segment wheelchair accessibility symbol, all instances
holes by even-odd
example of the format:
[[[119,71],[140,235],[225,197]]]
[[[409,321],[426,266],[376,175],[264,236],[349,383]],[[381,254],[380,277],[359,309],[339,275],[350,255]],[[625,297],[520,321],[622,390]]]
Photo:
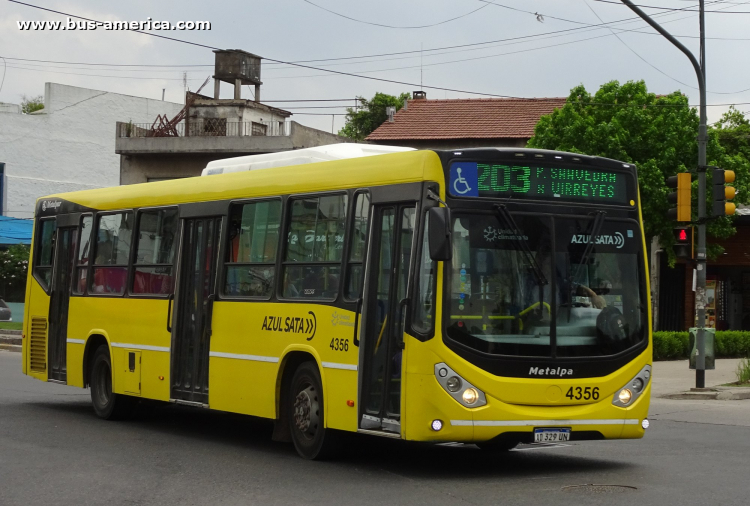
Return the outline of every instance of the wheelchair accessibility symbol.
[[[453,184],[454,193],[458,195],[465,195],[473,189],[469,185],[465,178],[462,177],[462,170],[460,167],[456,169],[457,171],[457,177],[454,181]]]
[[[452,164],[450,172],[450,183],[449,190],[452,195],[457,196],[478,196],[478,192],[477,163],[466,162]]]

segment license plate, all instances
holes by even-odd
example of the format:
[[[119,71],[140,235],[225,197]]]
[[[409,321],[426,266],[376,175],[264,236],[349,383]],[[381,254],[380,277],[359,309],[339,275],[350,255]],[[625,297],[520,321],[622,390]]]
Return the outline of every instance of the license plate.
[[[571,430],[569,429],[548,429],[543,428],[534,430],[534,443],[555,442],[560,442],[569,441]]]

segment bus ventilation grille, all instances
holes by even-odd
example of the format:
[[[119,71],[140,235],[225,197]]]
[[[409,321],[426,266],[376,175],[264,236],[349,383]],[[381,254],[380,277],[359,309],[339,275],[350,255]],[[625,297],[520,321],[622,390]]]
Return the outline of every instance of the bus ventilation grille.
[[[47,319],[42,317],[31,317],[30,347],[30,370],[37,372],[42,372],[46,371],[46,354],[47,332]]]

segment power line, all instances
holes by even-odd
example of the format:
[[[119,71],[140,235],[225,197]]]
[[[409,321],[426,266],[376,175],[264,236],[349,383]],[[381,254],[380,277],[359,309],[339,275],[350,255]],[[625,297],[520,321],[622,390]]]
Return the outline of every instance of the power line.
[[[389,83],[417,87],[417,84],[408,82],[362,75],[317,67],[265,57],[262,58],[269,61],[292,66],[325,72],[338,75]],[[518,99],[524,99],[524,97],[520,97],[463,90],[458,89],[426,85],[422,88],[491,97]],[[174,38],[151,33],[139,30],[130,30],[133,32],[202,47],[214,50],[219,48]],[[9,1],[30,7],[84,20],[98,22],[97,20],[33,5],[15,0],[9,0]],[[486,0],[479,0],[486,2],[513,10],[524,12],[530,12],[512,8]]]
[[[684,86],[697,90],[698,88],[679,80],[668,74],[647,60],[637,52],[621,38],[618,34],[613,31],[612,34],[631,52],[642,61],[666,77]],[[750,90],[750,88],[745,89],[732,92],[726,92],[706,91],[707,93],[716,94],[725,94],[729,95],[742,93]],[[603,20],[593,8],[586,0],[583,0],[585,4],[600,21],[603,22]],[[603,1],[601,0],[593,0],[596,1]]]
[[[352,21],[363,24],[380,27],[395,29],[420,29],[432,27],[448,23],[455,20],[461,19],[487,7],[487,5],[482,6],[467,13],[452,18],[428,25],[414,26],[399,26],[389,25],[366,21],[344,15],[314,3],[309,0],[302,0],[302,1],[336,16]]]
[[[697,9],[681,8],[680,9],[674,8],[662,7],[645,5],[633,4],[638,7],[666,11],[698,12],[701,11]],[[736,11],[714,10],[704,10],[704,13],[731,14],[750,14],[750,11]],[[593,0],[598,2],[618,5],[623,6],[623,4],[619,2],[610,0]]]
[[[89,74],[70,72],[65,72],[41,69],[24,67],[20,66],[8,65],[8,68],[12,68],[21,70],[52,73],[58,74],[73,75],[91,77],[113,78],[126,79],[157,80],[183,81],[183,78],[154,77],[136,76],[107,75]],[[199,79],[190,79],[190,81],[196,81]]]

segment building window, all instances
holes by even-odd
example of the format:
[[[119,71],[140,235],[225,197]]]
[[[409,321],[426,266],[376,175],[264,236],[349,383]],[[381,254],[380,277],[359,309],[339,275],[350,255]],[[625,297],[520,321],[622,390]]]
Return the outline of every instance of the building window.
[[[227,122],[226,118],[208,118],[203,120],[203,136],[227,136]]]
[[[347,204],[347,194],[296,199],[292,201],[290,222],[285,257],[282,295],[288,298],[335,299],[338,291],[345,231]]]
[[[271,200],[232,206],[230,214],[225,287],[224,294],[229,296],[270,298],[273,290],[275,277],[275,264],[278,245],[281,214],[281,200]]]
[[[267,125],[260,123],[256,122],[252,122],[251,125],[251,135],[254,136],[266,136],[267,134]]]
[[[94,261],[93,278],[90,282],[90,293],[99,294],[123,294],[125,289],[128,269],[128,259],[132,236],[132,212],[99,215],[97,222],[95,257]]]
[[[138,219],[137,247],[135,260],[132,293],[137,294],[165,295],[173,293],[174,283],[174,275],[173,266],[175,253],[178,222],[177,209],[170,209],[152,210],[141,212]]]

